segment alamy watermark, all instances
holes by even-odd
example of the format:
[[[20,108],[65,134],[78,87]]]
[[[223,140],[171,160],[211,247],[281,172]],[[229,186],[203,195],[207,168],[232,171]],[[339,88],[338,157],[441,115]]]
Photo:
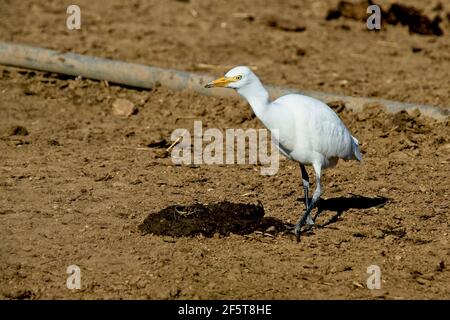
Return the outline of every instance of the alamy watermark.
[[[367,278],[366,284],[368,289],[372,290],[377,289],[381,289],[381,270],[379,266],[375,265],[370,265],[367,269],[367,274],[371,275]]]
[[[72,4],[67,7],[66,13],[69,15],[66,20],[66,25],[68,30],[77,30],[81,29],[81,10],[79,6]],[[367,7],[367,14],[370,14],[366,21],[366,25],[369,30],[381,30],[381,8],[377,5],[371,5]]]
[[[79,266],[75,265],[71,265],[67,267],[66,273],[69,274],[69,275],[66,282],[66,287],[71,290],[73,290],[77,289],[77,290],[81,289],[81,270]]]
[[[68,30],[79,30],[81,27],[81,10],[79,6],[77,5],[69,5],[66,11],[69,16],[67,17],[66,21],[66,25]]]
[[[180,128],[173,131],[171,135],[171,140],[177,142],[171,151],[171,159],[174,164],[196,165],[205,164],[261,164],[260,171],[262,175],[273,175],[277,173],[279,168],[278,137],[278,130],[269,131],[265,129],[226,129],[224,133],[220,129],[214,128],[203,130],[202,121],[194,121],[194,129],[193,136],[189,130]],[[270,145],[270,154],[268,151]]]
[[[375,30],[373,29],[380,30],[381,28],[381,8],[377,5],[370,5],[367,9],[367,14],[371,14],[368,18],[366,22],[367,28],[370,30]]]

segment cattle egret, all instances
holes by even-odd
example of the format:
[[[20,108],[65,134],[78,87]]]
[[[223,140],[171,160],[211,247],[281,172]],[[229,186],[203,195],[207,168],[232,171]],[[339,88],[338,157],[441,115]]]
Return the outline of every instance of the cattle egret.
[[[336,165],[339,158],[346,160],[354,160],[363,161],[358,145],[358,140],[352,135],[338,116],[329,106],[322,102],[313,98],[298,94],[291,94],[285,95],[271,102],[268,93],[257,76],[246,66],[238,66],[229,71],[222,77],[207,84],[206,88],[220,87],[233,88],[248,101],[255,114],[272,134],[272,138],[276,139],[280,152],[289,159],[299,162],[303,185],[306,210],[300,217],[294,228],[295,234],[298,241],[302,227],[306,224],[311,226],[315,223],[311,216],[311,212],[316,206],[321,196],[321,171]],[[304,165],[312,165],[316,176],[317,185],[310,203],[308,198],[309,184],[309,177]]]

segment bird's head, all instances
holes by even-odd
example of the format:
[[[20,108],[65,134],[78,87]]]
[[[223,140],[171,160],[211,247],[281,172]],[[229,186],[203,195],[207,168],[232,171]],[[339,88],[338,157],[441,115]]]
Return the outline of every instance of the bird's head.
[[[243,66],[239,66],[230,70],[226,73],[224,77],[219,78],[205,85],[205,88],[223,87],[228,88],[239,89],[244,87],[252,82],[256,77],[249,67]]]

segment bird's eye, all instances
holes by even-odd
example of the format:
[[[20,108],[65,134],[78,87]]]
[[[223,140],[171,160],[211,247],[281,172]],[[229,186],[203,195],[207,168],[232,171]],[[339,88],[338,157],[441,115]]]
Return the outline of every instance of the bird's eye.
[[[235,77],[236,80],[240,80],[243,78],[241,77],[243,76],[239,75]]]

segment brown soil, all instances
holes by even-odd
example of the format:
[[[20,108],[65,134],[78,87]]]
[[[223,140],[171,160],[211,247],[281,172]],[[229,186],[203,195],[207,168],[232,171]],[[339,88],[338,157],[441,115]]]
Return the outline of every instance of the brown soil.
[[[136,298],[163,299],[206,298],[299,299],[360,298],[365,299],[450,298],[449,194],[450,150],[450,120],[436,121],[416,113],[387,114],[375,105],[357,114],[337,103],[333,105],[360,143],[365,163],[341,162],[323,175],[324,192],[316,227],[304,233],[299,244],[289,229],[304,209],[298,165],[284,159],[276,176],[261,176],[258,165],[175,165],[163,154],[170,142],[170,133],[177,128],[191,129],[196,118],[207,128],[262,128],[245,102],[200,96],[190,92],[173,92],[161,87],[148,90],[139,90],[82,79],[0,67],[0,297],[5,299],[30,298]],[[65,6],[59,3],[3,1],[0,5],[0,36],[2,40],[192,71],[221,75],[228,67],[239,64],[253,65],[264,82],[315,90],[432,104],[450,107],[450,30],[448,20],[442,19],[443,36],[423,36],[409,33],[407,27],[387,25],[379,32],[368,32],[360,21],[348,19],[325,20],[328,9],[336,7],[336,1],[287,1],[282,5],[272,1],[225,1],[214,3],[195,1],[79,1],[83,19],[81,32],[65,30]],[[139,111],[126,118],[112,116],[111,107],[117,97],[133,101]],[[66,289],[67,266],[79,265],[82,273],[82,290],[73,291]],[[382,272],[382,290],[366,289],[369,265],[379,265]],[[432,15],[450,13],[450,3],[444,0],[441,11],[432,11],[437,2],[424,6],[421,1],[408,1]],[[254,18],[235,18],[234,12],[249,12]]]

